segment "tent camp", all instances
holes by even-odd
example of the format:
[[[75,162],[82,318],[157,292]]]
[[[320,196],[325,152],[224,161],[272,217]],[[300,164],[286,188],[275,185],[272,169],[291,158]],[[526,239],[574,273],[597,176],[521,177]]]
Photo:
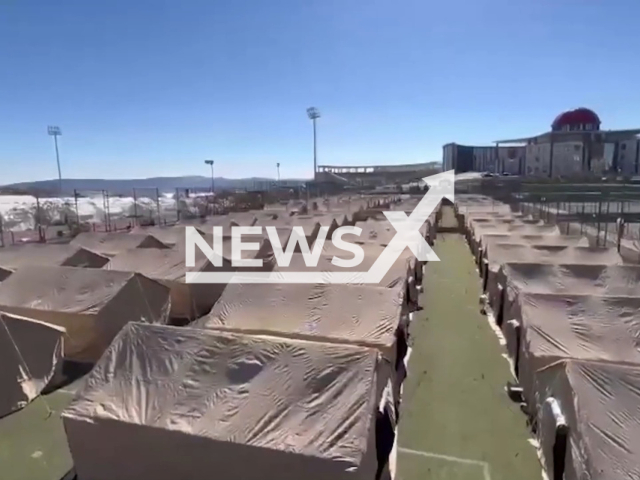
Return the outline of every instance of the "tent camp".
[[[279,480],[374,479],[378,465],[376,457],[376,416],[388,378],[375,350],[349,345],[339,345],[269,337],[241,335],[195,329],[130,323],[121,333],[90,374],[83,387],[62,415],[73,460],[79,478],[131,480],[146,478],[157,480],[207,480],[214,476],[221,479],[263,480],[267,476],[277,476]]]
[[[610,296],[640,296],[640,266],[565,264],[517,263],[507,263],[502,266],[498,274],[498,294],[492,294],[491,303],[497,319],[514,319],[518,314],[519,297],[521,293],[570,294],[588,294]]]
[[[84,248],[97,253],[111,257],[116,255],[120,252],[135,248],[151,248],[162,249],[170,247],[153,236],[143,233],[111,233],[85,232],[79,234],[72,240],[71,245]]]
[[[100,356],[121,328],[130,321],[143,321],[157,323],[166,323],[170,308],[169,289],[163,285],[138,274],[110,271],[99,269],[84,269],[68,267],[23,267],[0,284],[0,311],[30,318],[62,327],[67,331],[64,341],[64,359],[82,362],[95,362]]]
[[[486,257],[480,267],[480,271],[483,279],[483,288],[492,299],[500,295],[498,281],[498,272],[501,266],[506,263],[526,263],[604,265],[620,265],[624,263],[622,258],[615,249],[611,248],[552,245],[528,245],[505,243],[494,243],[486,253]]]
[[[7,270],[12,271],[25,266],[63,266],[87,268],[102,268],[109,260],[108,258],[99,254],[77,246],[66,244],[26,244],[28,245],[12,246],[0,249],[0,268]]]
[[[612,297],[592,295],[552,294],[535,294],[523,293],[521,297],[518,318],[505,322],[505,338],[507,342],[507,349],[512,360],[526,399],[532,403],[535,389],[535,372],[559,360],[568,358],[633,363],[640,364],[640,351],[637,346],[640,335],[640,297]]]
[[[64,329],[49,324],[18,316],[0,312],[0,417],[22,408],[37,397],[53,376],[56,366],[62,358]]]
[[[565,360],[546,367],[536,374],[537,380],[536,401],[538,405],[538,435],[542,460],[550,478],[562,478],[568,480],[592,479],[605,480],[623,480],[640,478],[640,468],[637,461],[640,456],[640,427],[638,409],[640,402],[640,367],[604,362]]]

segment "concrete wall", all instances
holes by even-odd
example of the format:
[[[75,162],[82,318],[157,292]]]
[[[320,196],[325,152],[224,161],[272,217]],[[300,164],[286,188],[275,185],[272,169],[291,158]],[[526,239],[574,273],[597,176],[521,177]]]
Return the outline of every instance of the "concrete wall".
[[[548,177],[550,169],[550,144],[546,143],[541,144],[531,144],[526,146],[525,163],[525,175],[529,176]]]
[[[583,169],[582,162],[582,153],[583,147],[582,142],[562,142],[560,143],[555,143],[553,150],[553,162],[552,171],[553,176],[573,176],[581,173]]]
[[[633,139],[619,143],[617,152],[618,158],[618,167],[623,174],[631,175],[635,175],[639,173],[638,164],[640,161],[640,140]]]

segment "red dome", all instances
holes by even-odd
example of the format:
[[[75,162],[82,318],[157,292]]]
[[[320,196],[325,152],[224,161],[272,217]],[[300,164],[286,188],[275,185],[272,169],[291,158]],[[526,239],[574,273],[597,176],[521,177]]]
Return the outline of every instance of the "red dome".
[[[552,130],[560,130],[565,126],[569,125],[571,126],[575,125],[588,124],[596,125],[598,130],[599,129],[601,121],[596,113],[589,109],[585,108],[578,108],[573,110],[567,111],[562,113],[555,118],[552,124]]]

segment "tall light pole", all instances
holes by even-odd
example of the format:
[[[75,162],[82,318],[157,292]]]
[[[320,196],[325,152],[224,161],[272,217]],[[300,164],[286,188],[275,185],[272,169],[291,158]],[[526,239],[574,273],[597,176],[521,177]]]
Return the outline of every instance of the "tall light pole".
[[[277,180],[279,184],[280,181],[280,164],[279,162],[276,164],[277,168]]]
[[[59,194],[62,195],[62,179],[60,162],[58,146],[57,137],[61,135],[61,129],[57,126],[48,126],[48,135],[54,137],[54,140],[56,156],[57,165],[59,181]]]
[[[316,120],[320,118],[320,114],[319,110],[315,107],[308,107],[307,112],[308,117],[312,120],[313,126],[313,143],[314,155],[313,153],[314,161],[314,172],[313,179],[315,180],[317,168],[317,143]]]
[[[208,165],[210,165],[211,171],[211,192],[213,195],[214,191],[214,160],[205,160],[204,163]]]

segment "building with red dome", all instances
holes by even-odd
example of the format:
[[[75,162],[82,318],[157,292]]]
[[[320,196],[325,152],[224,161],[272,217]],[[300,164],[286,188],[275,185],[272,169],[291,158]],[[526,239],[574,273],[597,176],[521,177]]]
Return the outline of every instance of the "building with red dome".
[[[474,171],[546,177],[564,177],[591,174],[599,175],[610,173],[629,175],[640,175],[640,129],[602,130],[600,117],[593,110],[582,107],[563,112],[556,116],[551,123],[551,130],[535,136],[493,142],[495,146],[468,146],[450,143],[443,146],[443,170],[455,169],[457,172]]]
[[[498,151],[505,146],[512,145],[524,146],[525,152],[523,161],[518,169],[520,174],[525,175],[548,177],[573,176],[591,173],[599,175],[609,173],[632,175],[640,175],[640,129],[610,130],[602,130],[600,117],[593,110],[582,107],[560,113],[551,123],[551,130],[537,136],[505,140],[495,142],[496,150],[494,157],[498,159],[495,171],[502,172]]]

